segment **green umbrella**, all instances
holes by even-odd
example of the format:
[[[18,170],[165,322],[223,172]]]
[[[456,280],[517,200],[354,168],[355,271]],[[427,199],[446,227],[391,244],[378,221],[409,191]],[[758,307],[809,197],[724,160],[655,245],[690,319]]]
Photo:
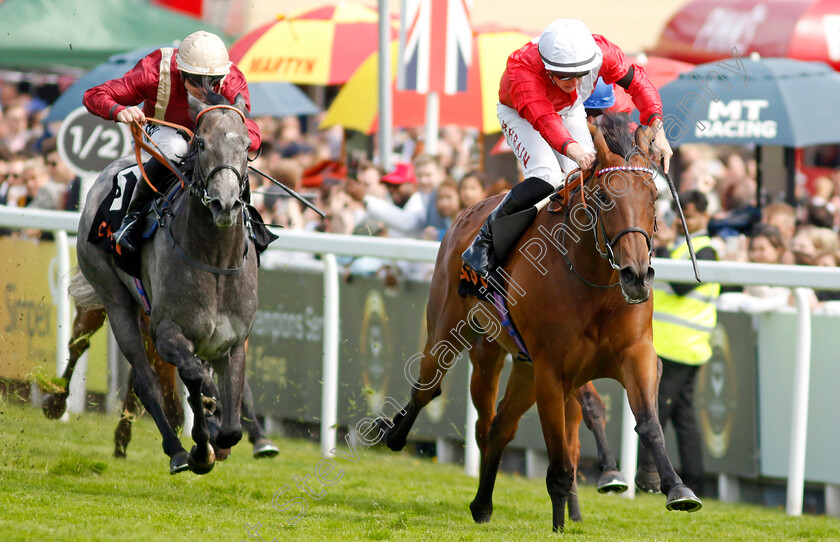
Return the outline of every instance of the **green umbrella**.
[[[149,47],[180,40],[196,30],[206,30],[217,34],[230,45],[231,40],[221,30],[196,19],[137,0],[6,0],[0,3],[0,69],[13,69],[23,71],[46,71],[59,72],[92,68],[106,61],[114,54],[143,47]]]

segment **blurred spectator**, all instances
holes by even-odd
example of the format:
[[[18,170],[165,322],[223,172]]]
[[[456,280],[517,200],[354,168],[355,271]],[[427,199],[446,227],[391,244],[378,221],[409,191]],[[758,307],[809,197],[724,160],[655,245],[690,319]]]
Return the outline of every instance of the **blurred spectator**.
[[[61,209],[69,211],[78,211],[80,207],[81,178],[72,171],[62,159],[57,148],[57,140],[54,136],[46,139],[42,142],[42,152],[44,156],[45,164],[48,173],[52,181],[64,187],[65,195]]]
[[[462,208],[468,208],[476,203],[485,199],[487,195],[486,190],[487,176],[483,173],[476,170],[472,170],[464,175],[458,184],[458,194]]]
[[[290,196],[289,193],[265,178],[262,188],[264,192],[264,206],[267,212],[263,216],[274,224],[287,228],[299,230],[304,228],[304,222],[302,204]],[[277,160],[271,168],[269,173],[274,179],[298,193],[300,193],[303,170],[297,162],[289,160]]]
[[[428,227],[443,228],[445,223],[437,210],[436,203],[436,193],[437,189],[446,178],[446,172],[435,157],[427,154],[421,154],[413,160],[414,173],[417,181],[417,189],[426,211],[426,216],[420,228]]]
[[[19,103],[10,106],[5,109],[3,117],[4,128],[2,140],[0,140],[0,144],[6,145],[11,151],[16,152],[22,151],[27,145],[33,136],[33,132],[29,128],[29,123],[28,114],[25,106]]]
[[[438,188],[436,192],[436,207],[439,214],[443,219],[444,227],[438,228],[431,226],[427,226],[424,232],[424,238],[428,240],[441,241],[454,220],[460,212],[462,208],[458,193],[458,185],[452,180],[445,180]]]
[[[7,205],[8,191],[10,185],[9,180],[10,162],[13,154],[5,145],[0,145],[0,205]]]
[[[56,210],[62,210],[66,199],[66,186],[51,179],[43,159],[40,156],[27,161],[24,167],[22,175],[23,181],[27,189],[27,207]]]
[[[820,227],[829,228],[834,228],[837,223],[838,207],[833,201],[834,193],[834,182],[829,178],[825,176],[818,176],[814,181],[814,194],[806,206],[807,223]]]
[[[356,199],[362,202],[368,215],[374,219],[383,222],[388,229],[390,236],[404,237],[408,236],[419,237],[426,224],[427,210],[420,192],[417,189],[417,183],[412,165],[408,163],[398,163],[393,171],[382,177],[381,181],[386,187],[390,201],[366,194],[366,187],[357,181],[351,181],[348,185],[348,193]]]
[[[814,265],[819,254],[830,252],[836,252],[838,249],[838,239],[836,234],[832,230],[811,225],[804,225],[798,229],[796,234],[793,238],[790,246],[796,260],[796,264],[807,265]]]
[[[512,189],[513,185],[508,179],[499,178],[488,187],[487,193],[487,197],[491,197],[505,193]]]
[[[6,189],[2,192],[5,192],[5,204],[12,207],[24,207],[28,204],[27,195],[28,191],[23,179],[23,171],[25,166],[26,158],[24,154],[20,153],[15,153],[7,163]]]
[[[762,223],[775,226],[778,230],[782,238],[785,247],[788,249],[781,259],[781,263],[788,264],[795,264],[794,257],[792,250],[791,242],[796,230],[796,212],[794,208],[788,204],[781,202],[774,202],[763,207],[762,212]]]
[[[791,291],[788,287],[766,286],[745,286],[742,292],[730,292],[722,294],[718,300],[718,309],[733,312],[745,312],[751,314],[757,314],[771,311],[787,306],[791,303]],[[781,263],[781,259],[787,250],[780,232],[775,226],[764,224],[759,224],[750,238],[748,247],[749,261],[753,263],[772,264]]]

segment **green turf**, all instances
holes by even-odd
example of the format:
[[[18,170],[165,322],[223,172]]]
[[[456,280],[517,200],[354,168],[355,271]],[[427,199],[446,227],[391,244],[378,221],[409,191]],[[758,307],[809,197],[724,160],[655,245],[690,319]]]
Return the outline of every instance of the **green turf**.
[[[171,477],[155,426],[146,415],[137,422],[126,461],[111,458],[116,416],[89,414],[73,416],[69,423],[46,420],[37,409],[0,402],[0,539],[4,541],[211,541],[236,542],[248,539],[243,525],[261,523],[262,540],[502,540],[535,540],[552,536],[550,506],[543,481],[501,474],[496,486],[494,517],[490,524],[474,525],[467,507],[478,484],[458,468],[379,449],[359,448],[358,463],[335,457],[336,467],[343,470],[341,478],[328,488],[314,479],[320,457],[317,443],[275,438],[282,455],[270,460],[252,460],[248,443],[238,445],[229,461],[220,462],[210,474],[200,477],[188,472]],[[569,525],[565,534],[553,535],[575,541],[602,540],[840,540],[840,519],[810,516],[789,519],[782,510],[706,501],[703,510],[693,514],[665,512],[664,496],[641,496],[634,500],[598,495],[591,486],[583,485],[580,494],[585,523]],[[300,509],[297,505],[279,513],[272,506],[272,496],[286,484],[292,488],[276,500],[279,508],[294,497],[306,497],[308,511],[295,525],[286,525]],[[293,476],[308,476],[312,490],[323,493],[318,501],[294,487]],[[339,473],[335,470],[321,477],[328,480]]]

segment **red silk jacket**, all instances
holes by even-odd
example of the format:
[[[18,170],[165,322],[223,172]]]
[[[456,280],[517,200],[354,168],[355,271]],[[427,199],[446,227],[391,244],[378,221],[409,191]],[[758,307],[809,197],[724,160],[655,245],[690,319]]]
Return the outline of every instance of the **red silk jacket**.
[[[169,63],[168,88],[160,89],[161,61],[162,52],[159,48],[142,59],[121,78],[108,81],[86,91],[82,102],[90,113],[109,120],[115,120],[117,114],[128,106],[132,106],[143,103],[143,111],[147,117],[156,118],[181,125],[191,129],[195,129],[195,122],[190,119],[186,88],[181,80],[180,72],[177,68],[177,49],[173,50]],[[221,84],[220,93],[232,104],[239,93],[244,97],[247,108],[250,112],[250,98],[244,74],[233,64]],[[261,143],[260,129],[252,119],[245,119],[251,142],[250,151],[258,149]],[[159,96],[168,99],[162,119],[155,114]]]
[[[574,104],[578,97],[576,90],[570,94],[563,91],[552,82],[540,56],[537,43],[530,42],[509,56],[500,84],[499,102],[513,108],[538,131],[551,147],[563,153],[573,140],[557,112]],[[639,111],[642,124],[649,125],[657,117],[662,118],[662,106],[659,94],[648,78],[643,68],[628,61],[620,48],[602,36],[592,35],[604,56],[598,73],[607,84],[612,84],[624,77],[632,65],[634,73],[628,92]]]

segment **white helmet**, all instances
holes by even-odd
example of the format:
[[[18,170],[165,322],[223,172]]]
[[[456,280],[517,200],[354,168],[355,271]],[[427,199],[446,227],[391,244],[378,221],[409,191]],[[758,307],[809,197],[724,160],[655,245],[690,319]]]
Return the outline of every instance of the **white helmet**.
[[[225,44],[217,35],[204,31],[197,31],[187,36],[182,42],[178,49],[177,60],[179,70],[191,74],[213,76],[223,76],[228,74],[231,64]]]
[[[555,72],[568,73],[584,73],[596,67],[599,63],[598,48],[590,31],[582,21],[574,19],[557,19],[548,25],[538,39],[538,47],[540,55],[547,70]]]

